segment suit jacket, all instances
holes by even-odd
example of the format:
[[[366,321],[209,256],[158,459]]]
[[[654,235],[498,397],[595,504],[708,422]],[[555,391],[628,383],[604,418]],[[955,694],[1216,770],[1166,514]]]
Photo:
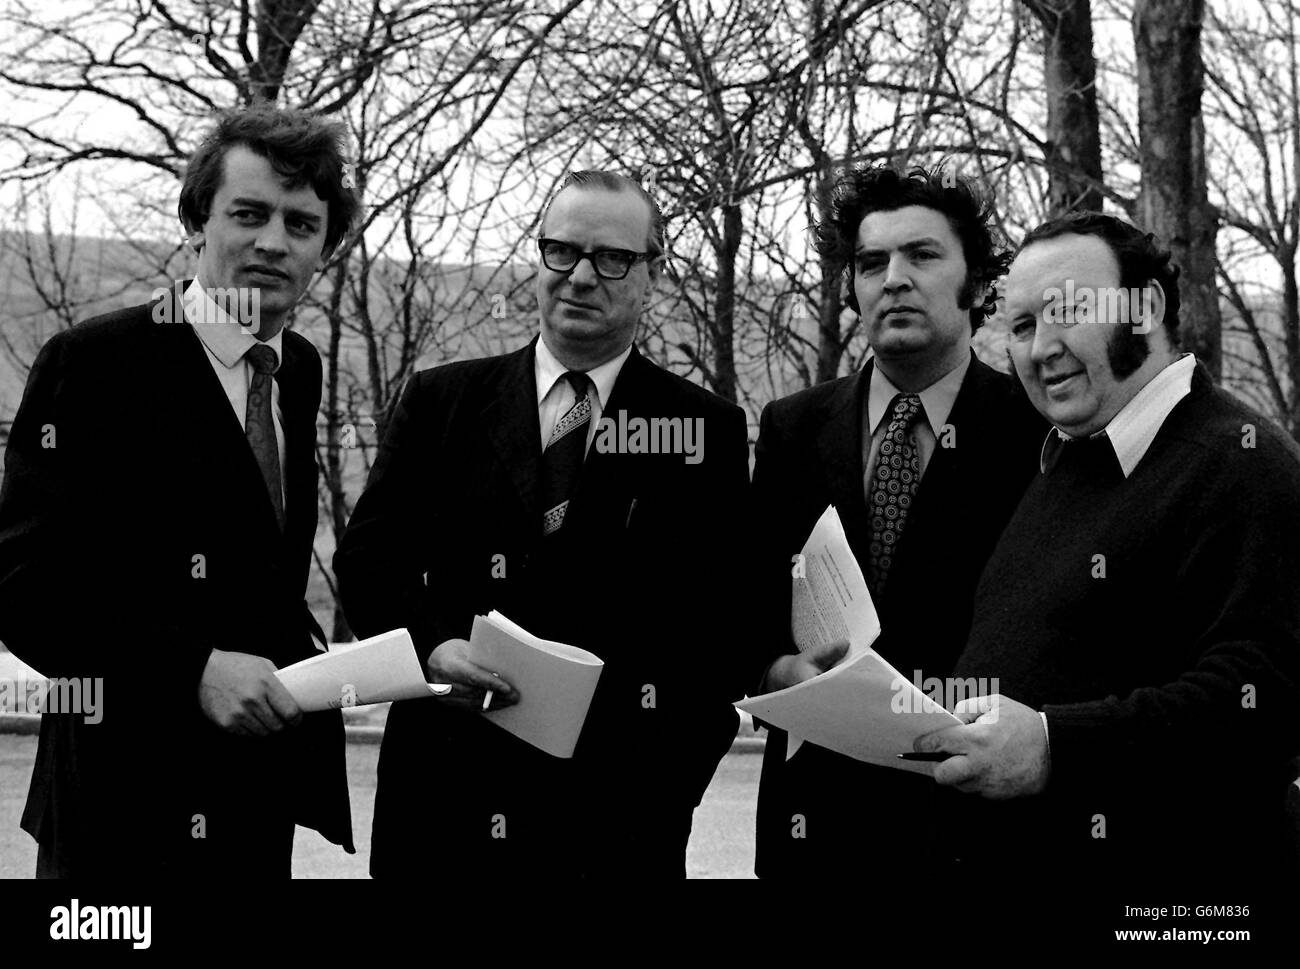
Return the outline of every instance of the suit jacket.
[[[542,540],[538,487],[541,449],[532,344],[509,355],[452,364],[415,375],[401,397],[366,487],[334,559],[348,620],[361,636],[408,626],[421,662],[447,638],[468,638],[474,616],[497,609],[535,634],[590,649],[606,662],[573,759],[547,756],[479,716],[428,699],[395,703],[389,715],[380,760],[371,863],[375,876],[450,866],[454,870],[581,875],[601,870],[682,872],[691,815],[738,726],[731,702],[743,695],[746,671],[737,664],[740,640],[723,632],[735,617],[734,568],[748,469],[746,422],[741,409],[648,362],[633,348],[603,409],[602,419],[682,418],[702,423],[702,461],[688,464],[683,454],[605,453],[591,446],[561,532]]]
[[[103,677],[102,723],[71,714],[45,714],[23,827],[44,844],[51,841],[79,870],[184,868],[203,844],[191,835],[196,814],[213,824],[231,808],[259,804],[353,850],[340,714],[307,714],[302,725],[273,738],[252,740],[220,732],[199,710],[198,683],[213,648],[263,655],[281,667],[317,653],[310,633],[318,630],[304,599],[316,522],[315,421],[321,386],[321,359],[306,339],[286,331],[278,373],[286,446],[286,524],[281,534],[254,456],[194,329],[183,320],[178,285],[161,300],[107,314],[55,335],[44,345],[33,366],[8,444],[0,503],[0,637],[8,648],[47,677]]]
[[[970,622],[973,590],[985,561],[1037,466],[1047,426],[1030,405],[1016,381],[973,358],[949,416],[952,436],[935,429],[938,444],[925,470],[898,545],[885,594],[874,596],[883,631],[875,647],[906,677],[948,677],[964,643]],[[762,415],[752,490],[755,518],[766,524],[755,556],[766,619],[767,662],[795,649],[789,635],[791,562],[828,503],[837,506],[853,553],[867,569],[871,519],[865,502],[862,439],[864,403],[874,359],[858,374],[822,384],[770,404]],[[787,762],[785,732],[769,730],[758,801],[756,872],[763,877],[837,872],[893,860],[912,865],[931,840],[929,817],[933,782],[924,776],[866,765],[807,743]]]

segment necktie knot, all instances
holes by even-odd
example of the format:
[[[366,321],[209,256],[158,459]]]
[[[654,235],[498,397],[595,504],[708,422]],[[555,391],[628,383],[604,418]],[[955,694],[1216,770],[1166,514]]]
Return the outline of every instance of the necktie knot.
[[[890,413],[891,425],[891,430],[895,424],[900,422],[906,427],[914,420],[921,410],[921,400],[918,394],[897,394],[893,400]]]
[[[274,349],[262,343],[258,343],[248,349],[245,353],[246,358],[257,374],[273,374],[277,368],[277,358]]]
[[[580,400],[587,396],[590,383],[590,379],[586,373],[578,371],[567,371],[562,378],[570,384],[574,391],[576,400]]]

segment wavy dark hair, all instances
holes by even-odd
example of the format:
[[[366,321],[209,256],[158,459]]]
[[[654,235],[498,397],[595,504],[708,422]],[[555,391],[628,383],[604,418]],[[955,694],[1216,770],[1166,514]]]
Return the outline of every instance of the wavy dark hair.
[[[869,213],[897,210],[909,206],[926,206],[944,215],[960,242],[968,271],[958,298],[958,306],[969,309],[972,333],[994,312],[996,305],[995,281],[1006,272],[1011,256],[994,224],[994,206],[970,180],[941,165],[931,168],[915,167],[905,172],[888,164],[851,170],[838,178],[831,191],[829,207],[815,228],[815,246],[819,254],[845,275],[847,305],[860,313],[854,288],[854,252],[861,223]],[[982,286],[987,288],[985,298],[977,305],[973,297]]]
[[[361,205],[354,189],[343,185],[346,162],[346,135],[343,125],[300,110],[259,104],[222,113],[191,157],[185,172],[178,207],[179,217],[187,232],[199,232],[210,216],[212,202],[224,175],[224,158],[230,149],[240,144],[268,160],[275,171],[287,179],[290,188],[309,186],[329,205],[324,248],[331,253],[352,227]]]

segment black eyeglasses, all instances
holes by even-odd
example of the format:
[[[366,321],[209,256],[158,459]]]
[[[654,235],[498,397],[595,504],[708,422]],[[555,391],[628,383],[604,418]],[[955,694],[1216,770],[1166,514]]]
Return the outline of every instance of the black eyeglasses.
[[[551,271],[565,273],[573,271],[582,259],[589,259],[599,277],[609,280],[620,280],[626,277],[636,262],[656,258],[648,252],[636,252],[619,249],[606,249],[591,251],[583,251],[568,243],[546,238],[539,238],[538,245],[544,265]]]

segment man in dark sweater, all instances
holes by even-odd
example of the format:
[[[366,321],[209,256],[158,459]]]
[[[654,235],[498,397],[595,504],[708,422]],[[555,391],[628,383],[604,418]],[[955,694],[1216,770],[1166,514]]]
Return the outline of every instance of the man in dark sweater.
[[[1051,221],[1028,234],[1009,270],[1007,304],[1013,361],[1033,403],[1055,426],[1043,448],[1042,467],[996,546],[977,588],[971,635],[954,674],[991,685],[988,694],[964,702],[956,712],[966,723],[919,739],[918,750],[952,752],[935,774],[938,783],[955,789],[943,834],[966,871],[1050,872],[1055,883],[1143,905],[1142,887],[1177,884],[1182,894],[1164,901],[1239,903],[1287,871],[1284,801],[1300,730],[1300,448],[1271,423],[1216,387],[1190,354],[1177,354],[1178,271],[1151,237],[1112,217],[1090,214]]]

